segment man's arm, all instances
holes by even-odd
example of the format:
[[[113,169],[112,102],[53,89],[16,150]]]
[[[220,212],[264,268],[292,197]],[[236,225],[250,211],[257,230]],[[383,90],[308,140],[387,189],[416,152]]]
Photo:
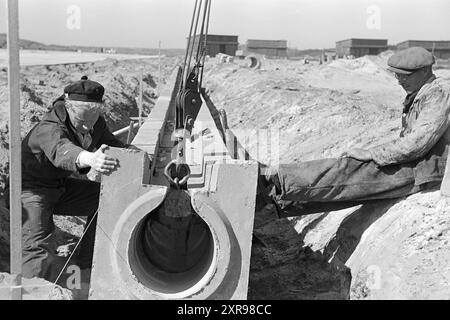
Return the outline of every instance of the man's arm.
[[[68,132],[58,124],[50,122],[41,122],[41,123],[35,132],[37,143],[51,163],[57,168],[63,169],[68,171],[77,172],[78,168],[76,164],[76,160],[78,156],[83,150],[82,148],[74,144],[69,138]]]
[[[67,131],[59,125],[49,122],[42,122],[36,132],[36,138],[40,147],[48,159],[55,167],[76,173],[80,172],[80,169],[91,167],[102,173],[108,173],[116,167],[117,163],[116,159],[107,156],[103,153],[107,146],[103,145],[95,152],[89,152],[74,144],[69,138]]]
[[[446,92],[437,86],[433,90],[422,97],[420,103],[421,110],[412,131],[403,137],[396,139],[391,142],[368,149],[373,159],[378,165],[383,166],[392,164],[403,163],[415,160],[426,155],[429,150],[434,146],[448,128],[450,124],[450,93]]]

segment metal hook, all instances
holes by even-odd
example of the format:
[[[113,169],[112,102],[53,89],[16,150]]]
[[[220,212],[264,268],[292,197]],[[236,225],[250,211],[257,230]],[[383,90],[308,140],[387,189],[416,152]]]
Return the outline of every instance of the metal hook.
[[[164,174],[168,180],[170,184],[178,189],[181,187],[186,185],[189,178],[191,174],[190,168],[187,164],[183,163],[181,163],[177,160],[172,160],[172,161],[168,163],[164,170]],[[171,170],[174,165],[175,167],[175,177],[172,177],[171,172],[174,172]],[[185,174],[183,177],[183,171],[182,173],[183,168],[185,170]]]

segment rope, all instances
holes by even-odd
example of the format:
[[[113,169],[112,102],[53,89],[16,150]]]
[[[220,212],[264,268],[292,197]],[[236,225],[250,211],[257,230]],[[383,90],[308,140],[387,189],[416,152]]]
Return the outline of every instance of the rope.
[[[207,20],[206,25],[205,38],[203,50],[204,50],[202,57],[202,64],[201,62],[202,67],[199,83],[199,90],[202,86],[203,76],[204,66],[206,55],[207,38],[209,30],[210,11],[211,7],[211,1],[209,0],[207,0],[208,6]]]
[[[185,81],[185,85],[186,85],[189,74],[191,63],[192,58],[194,49],[194,42],[191,47],[191,52],[189,53],[189,57],[187,67],[188,67],[187,69]],[[194,30],[194,39],[197,32],[198,23],[200,15],[201,8],[203,1],[204,0],[200,0],[199,6],[198,7],[196,11],[197,11],[196,19]]]
[[[178,90],[177,99],[176,113],[175,117],[176,129],[181,129],[182,136],[179,136],[176,142],[177,150],[177,154],[175,160],[178,168],[181,164],[185,164],[185,139],[187,130],[186,126],[188,120],[185,115],[186,107],[187,86],[191,87],[191,84],[188,84],[188,80],[191,73],[195,72],[197,85],[196,89],[198,93],[201,89],[201,82],[198,82],[200,76],[203,78],[203,67],[206,55],[207,34],[209,29],[210,12],[211,4],[211,0],[196,0],[189,32],[189,40],[187,45],[183,67],[182,78],[182,82]],[[174,182],[180,177],[171,177],[169,173],[169,169],[174,162],[171,162],[166,165],[164,172],[169,181],[175,183],[178,187],[178,182]],[[202,13],[202,17],[199,38],[197,38],[197,30],[199,26],[199,20]],[[191,62],[195,57],[195,64],[191,71]],[[198,39],[197,47],[195,44],[195,39]],[[194,58],[194,49],[197,50]],[[193,90],[193,87],[188,90]]]
[[[195,14],[197,6],[198,0],[195,1],[195,2],[193,14],[190,27],[189,36],[186,51],[183,67],[183,70],[182,81],[184,81],[185,77],[186,69],[186,65],[189,49],[192,44],[191,45],[192,33],[193,23],[195,18]],[[184,83],[182,83],[180,87],[180,92],[181,90],[182,87],[183,89]]]
[[[206,35],[204,35],[205,27],[205,22],[208,8],[209,2],[209,0],[205,0],[204,13],[203,11],[202,23],[200,31],[200,35],[197,48],[196,59],[197,63],[199,60],[199,56],[201,51],[202,41],[201,41],[203,36],[204,36],[204,40],[203,43],[206,43]]]

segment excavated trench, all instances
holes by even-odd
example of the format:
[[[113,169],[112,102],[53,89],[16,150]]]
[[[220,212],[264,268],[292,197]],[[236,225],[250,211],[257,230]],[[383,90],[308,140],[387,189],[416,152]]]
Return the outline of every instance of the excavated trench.
[[[275,222],[260,226],[255,226],[255,233],[258,237],[254,239],[252,249],[248,297],[250,299],[295,299],[325,297],[344,299],[348,297],[349,285],[349,275],[346,271],[338,270],[327,263],[326,258],[303,249],[291,224],[286,221],[276,221],[273,216],[269,219]],[[139,281],[164,294],[175,295],[204,279],[214,262],[214,238],[203,221],[197,221],[195,234],[181,234],[185,252],[194,253],[184,258],[180,255],[169,254],[164,243],[156,239],[165,239],[176,231],[161,224],[162,216],[154,211],[134,229],[132,239],[129,244],[129,257],[130,265]],[[120,123],[114,129],[127,125],[129,113],[122,110],[127,105],[135,103],[131,99],[136,93],[132,83],[138,83],[129,76],[135,74],[136,63],[114,63],[114,69],[105,62],[88,64],[93,74],[91,78],[105,84],[110,101],[107,113],[109,123]],[[41,72],[41,77],[49,92],[45,94],[47,89],[33,83],[32,79],[37,70],[44,67],[35,67],[24,75],[32,83],[27,85],[28,91],[35,90],[34,96],[44,96],[42,99],[46,104],[69,79],[73,80],[77,72],[72,65],[69,70],[67,66],[52,66]],[[80,236],[78,223],[65,217],[56,217],[56,223],[63,229],[56,232],[56,238],[59,245],[63,245],[73,240],[73,236]],[[144,100],[150,107],[153,103],[154,93],[152,89]],[[23,110],[34,114],[33,104],[26,104],[32,108]],[[2,228],[6,231],[7,223],[2,223]],[[170,65],[167,69],[167,74],[173,69]],[[222,107],[220,101],[215,101],[218,107]],[[79,74],[83,75],[86,71],[80,69]],[[7,261],[7,257],[0,257],[3,261]],[[256,215],[256,220],[262,218]],[[2,107],[6,107],[3,100]],[[146,82],[150,78],[146,76]],[[30,128],[25,128],[24,132]]]
[[[348,299],[350,295],[351,274],[346,266],[328,263],[329,255],[306,248],[305,232],[299,234],[296,229],[296,220],[278,219],[269,213],[260,212],[256,215],[251,260],[248,299]],[[131,254],[128,258],[135,274],[139,280],[164,294],[175,294],[188,288],[205,277],[214,259],[214,238],[204,222],[200,221],[196,225],[197,231],[192,234],[182,234],[184,250],[194,255],[184,257],[168,253],[162,241],[156,241],[178,232],[161,223],[164,218],[157,212],[152,212],[134,228],[132,239],[129,244]],[[244,120],[243,124],[256,123],[251,119],[257,119],[251,106],[260,104],[256,98],[260,97],[266,99],[266,95],[260,96],[258,77],[268,74],[266,70],[251,72],[245,71],[228,74],[229,79],[223,80],[220,74],[215,80],[222,84],[213,86],[218,92],[211,96],[217,107],[224,107],[232,119]],[[138,63],[119,63],[104,62],[89,64],[93,79],[105,84],[110,89],[108,115],[109,122],[126,126],[129,114],[122,109],[127,106],[134,105],[135,89],[137,82],[135,77]],[[27,100],[24,118],[29,118],[29,114],[40,116],[40,110],[45,106],[39,106],[34,97],[41,97],[44,104],[49,102],[69,80],[74,80],[86,72],[85,68],[78,70],[61,66],[52,66],[39,73],[40,66],[24,73],[25,78],[30,79],[22,95],[31,97]],[[56,237],[60,245],[66,243],[70,237],[79,236],[79,225],[74,224],[73,220],[57,217],[57,224],[63,227],[64,232],[58,231]],[[271,101],[270,96],[263,106],[289,104],[277,93],[281,90],[273,88],[269,92],[274,94]],[[230,96],[240,97],[241,81],[246,81],[245,76],[249,77],[248,84],[254,84],[240,100],[233,101]],[[144,98],[150,108],[154,101],[154,91],[152,88]],[[339,96],[333,98],[332,104],[344,105],[348,102]],[[272,121],[279,119],[264,116],[264,124],[269,119],[268,125],[278,125]],[[43,81],[44,87],[32,78],[36,72]],[[282,97],[293,96],[291,101],[295,102],[294,91],[288,90]],[[1,222],[2,235],[6,235],[8,223]],[[228,96],[218,89],[224,86],[229,89]],[[290,110],[281,110],[287,114],[280,120],[291,117]],[[243,80],[232,80],[242,72],[244,76]],[[315,225],[313,221],[306,229],[314,231]],[[6,108],[5,100],[0,100],[2,110]],[[349,99],[351,104],[355,98],[352,94]],[[156,70],[155,66],[148,65],[149,69]],[[6,136],[2,135],[2,141],[7,141]],[[213,70],[208,76],[215,77]],[[320,102],[327,106],[328,100]],[[0,257],[1,261],[6,261],[6,257]],[[146,75],[146,82],[152,83]],[[253,90],[255,99],[251,100]],[[288,89],[295,85],[289,84]],[[171,64],[167,69],[169,74]]]
[[[301,155],[306,159],[336,156],[343,149],[347,148],[349,141],[358,141],[360,145],[371,143],[378,137],[391,138],[398,125],[398,111],[394,101],[401,101],[402,93],[392,90],[396,87],[380,72],[366,77],[363,71],[349,71],[339,64],[332,66],[302,66],[278,63],[270,68],[265,61],[265,70],[252,71],[235,69],[224,65],[222,70],[208,67],[206,87],[213,89],[212,99],[219,108],[224,107],[230,117],[231,125],[254,126],[279,126],[295,139],[290,140],[282,146],[291,152],[286,153],[286,160],[297,161]],[[256,214],[251,260],[248,299],[349,299],[352,279],[349,268],[341,264],[329,263],[330,255],[316,245],[336,223],[332,218],[340,213],[327,213],[307,219],[278,219],[267,210]],[[32,127],[30,120],[41,116],[47,104],[59,94],[64,85],[89,72],[93,79],[105,84],[112,105],[121,106],[118,110],[112,108],[107,110],[111,123],[119,122],[126,126],[129,114],[121,110],[134,101],[136,79],[132,79],[142,62],[117,63],[108,62],[79,64],[79,69],[75,66],[54,66],[25,68],[23,74],[26,86],[21,98],[24,103],[22,112],[23,122],[23,135]],[[163,293],[170,294],[183,290],[205,275],[209,266],[213,263],[214,239],[209,232],[204,232],[195,252],[198,262],[188,259],[181,263],[163,263],[148,258],[149,254],[162,249],[161,244],[155,241],[156,234],[148,231],[148,226],[159,221],[154,212],[136,226],[129,246],[134,254],[129,257],[134,271],[141,281],[153,286]],[[429,231],[441,225],[445,227],[448,220],[443,217],[440,223],[423,219],[418,209],[431,208],[427,197],[417,197],[418,206],[413,206],[410,201],[400,203],[387,217],[395,217],[384,230],[412,215],[411,230],[417,231],[406,238],[411,243],[407,257],[416,256],[425,252],[434,252],[427,245]],[[80,226],[74,219],[56,217],[56,223],[60,228],[56,233],[56,240],[59,245],[67,243],[80,235]],[[0,268],[6,271],[9,267],[9,224],[6,213],[2,209],[0,217]],[[0,177],[4,177],[8,170],[7,153],[8,132],[5,119],[0,117]],[[2,70],[0,75],[0,111],[2,115],[7,115],[6,70]],[[145,99],[150,108],[155,97],[153,89]],[[170,60],[165,68],[167,76],[172,71],[174,63]],[[398,262],[401,253],[391,252],[392,260]],[[380,232],[372,233],[373,243],[377,243]],[[164,281],[173,281],[169,288],[160,285]],[[341,243],[338,239],[333,241],[332,247],[338,247]],[[380,107],[367,113],[375,102]],[[436,217],[434,210],[426,209],[431,212],[426,217]],[[148,70],[156,71],[157,67],[147,64]],[[180,275],[178,281],[173,280],[174,271]],[[379,129],[366,131],[368,124]],[[335,84],[339,91],[326,89]],[[411,211],[406,216],[399,213],[407,209]],[[422,229],[417,230],[417,222],[424,224]],[[362,92],[353,91],[354,87],[361,87]],[[379,261],[379,256],[372,257],[375,264]],[[344,130],[351,125],[352,133]],[[420,282],[420,275],[412,274]],[[431,256],[430,261],[437,261],[436,257]],[[131,98],[122,101],[123,95]],[[146,75],[145,81],[151,83]],[[358,84],[355,79],[362,79]]]
[[[107,124],[112,131],[120,129],[129,125],[129,116],[137,116],[138,110],[136,99],[138,95],[140,67],[144,69],[144,87],[143,98],[144,104],[143,115],[148,114],[155,103],[158,96],[154,75],[158,73],[158,63],[153,59],[145,59],[121,61],[109,59],[104,61],[59,65],[21,67],[21,120],[21,131],[22,138],[38,122],[56,97],[60,96],[65,86],[71,82],[79,80],[81,76],[86,75],[92,80],[100,82],[105,88],[105,106],[104,113]],[[7,75],[6,70],[0,70],[0,199],[3,195],[4,184],[9,173],[9,161],[8,157],[9,149],[9,135],[8,124]],[[55,238],[58,246],[64,246],[73,242],[76,237],[80,236],[80,222],[69,217],[55,216],[56,225],[60,227],[56,229]],[[0,271],[9,272],[9,219],[7,210],[2,210],[0,217]],[[163,60],[162,73],[162,82],[170,74],[173,67],[174,59],[168,58]],[[128,137],[124,134],[118,137],[125,142]]]

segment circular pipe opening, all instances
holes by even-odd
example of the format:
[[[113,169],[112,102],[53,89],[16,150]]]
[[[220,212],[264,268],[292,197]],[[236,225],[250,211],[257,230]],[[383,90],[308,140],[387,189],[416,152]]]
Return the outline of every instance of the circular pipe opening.
[[[254,69],[259,69],[261,67],[261,63],[259,59],[255,56],[253,56],[249,55],[251,56],[246,56],[247,63],[247,67]]]
[[[160,207],[146,215],[136,226],[131,235],[128,248],[128,255],[129,265],[135,277],[141,284],[164,297],[171,298],[183,298],[195,293],[208,283],[215,270],[217,239],[205,221],[192,210],[191,214],[183,217],[169,217],[165,215],[163,209]]]

